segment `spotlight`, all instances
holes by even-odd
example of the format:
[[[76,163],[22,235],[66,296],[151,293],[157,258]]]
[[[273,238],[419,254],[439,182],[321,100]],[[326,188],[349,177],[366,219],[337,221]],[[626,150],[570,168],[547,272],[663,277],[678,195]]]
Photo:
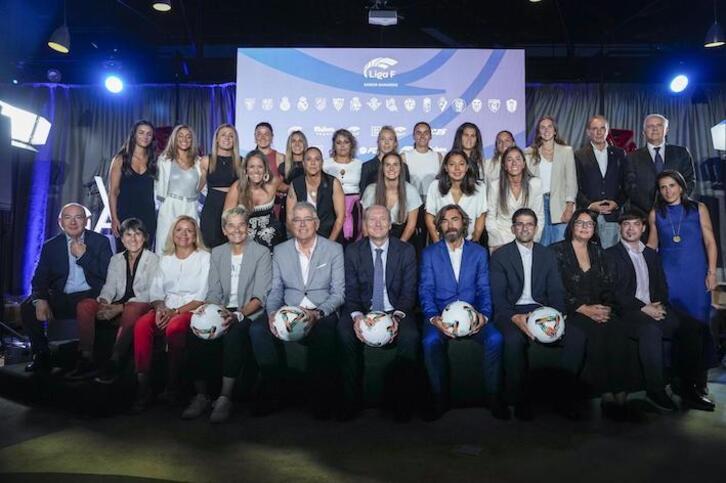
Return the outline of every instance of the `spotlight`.
[[[54,31],[47,44],[52,49],[58,52],[66,54],[70,52],[70,35],[67,23],[66,4],[64,1],[64,23]]]
[[[171,10],[172,8],[171,4],[171,0],[157,0],[152,3],[152,8],[160,12],[167,12]]]
[[[117,94],[121,92],[124,88],[124,84],[121,78],[115,75],[110,75],[106,77],[104,84],[107,90],[113,94]]]
[[[0,114],[9,117],[11,121],[11,142],[15,146],[30,150],[37,151],[33,146],[43,145],[46,143],[51,126],[51,123],[43,117],[29,111],[24,110],[0,100]]]
[[[704,47],[709,48],[713,48],[723,46],[726,42],[726,37],[722,28],[718,22],[717,16],[716,1],[714,1],[714,22],[707,32],[704,43]]]
[[[55,68],[52,68],[47,71],[47,78],[50,82],[55,83],[56,83],[60,82],[62,78],[62,74],[59,70]]]
[[[19,83],[18,79],[12,79],[12,84],[14,85],[18,85]]]
[[[369,10],[368,21],[370,25],[389,26],[397,25],[398,21],[398,15],[397,10],[389,5],[388,0],[375,0]]]
[[[682,74],[678,74],[680,75],[675,76],[670,83],[670,90],[675,93],[679,93],[685,90],[688,85],[689,80],[687,76]]]

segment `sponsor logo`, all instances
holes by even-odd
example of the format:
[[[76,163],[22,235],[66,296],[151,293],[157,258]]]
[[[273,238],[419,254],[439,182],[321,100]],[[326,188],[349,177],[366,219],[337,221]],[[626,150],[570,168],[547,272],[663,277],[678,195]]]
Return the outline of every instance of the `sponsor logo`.
[[[423,99],[422,104],[423,111],[427,113],[431,111],[432,107],[432,100],[427,97]]]
[[[253,110],[255,106],[255,98],[245,98],[244,101],[245,108],[249,111]]]
[[[368,107],[373,111],[377,111],[381,105],[381,104],[380,100],[376,97],[371,97],[367,102]]]
[[[268,111],[272,110],[274,106],[273,103],[273,99],[271,98],[263,98],[261,102],[261,106],[264,111]]]
[[[501,106],[501,100],[499,99],[488,99],[487,104],[489,110],[493,113],[494,113],[498,112]]]
[[[477,113],[482,109],[482,103],[481,99],[476,98],[472,100],[471,105],[472,110]]]
[[[347,128],[353,135],[353,136],[358,137],[360,134],[360,127],[358,126],[351,126]]]
[[[382,126],[375,125],[371,125],[370,128],[370,133],[371,137],[377,137],[379,133]]]
[[[358,150],[359,155],[367,155],[369,154],[374,155],[378,153],[377,145],[373,147],[360,147]]]
[[[281,111],[286,112],[291,108],[291,104],[289,98],[285,96],[286,97],[282,97],[280,102],[279,107]]]
[[[327,102],[326,98],[322,97],[316,97],[315,100],[315,108],[319,111],[320,111],[324,110],[327,104]]]
[[[387,109],[392,112],[397,112],[398,110],[397,104],[395,98],[387,98],[385,102],[386,106]]]
[[[399,137],[405,135],[407,131],[406,127],[402,126],[396,126],[394,129],[394,130]]]
[[[415,99],[411,98],[406,98],[404,101],[404,107],[406,111],[410,112],[414,110],[416,106],[416,102]]]
[[[452,101],[452,106],[455,112],[459,113],[463,112],[466,107],[466,105],[465,101],[461,98],[457,98]]]
[[[364,67],[363,72],[363,76],[368,79],[373,79],[380,80],[391,79],[396,76],[396,71],[391,68],[398,64],[398,61],[389,57],[378,57],[369,61]]]
[[[448,104],[448,102],[446,98],[442,96],[438,100],[438,106],[440,111],[443,112],[446,108]]]
[[[516,111],[517,107],[517,100],[511,98],[506,101],[506,108],[508,112],[513,113]]]
[[[316,135],[321,136],[328,136],[332,135],[335,131],[335,128],[328,126],[313,126],[313,131]]]
[[[288,135],[295,131],[302,131],[304,127],[300,126],[292,126],[288,128],[287,133]]]
[[[445,136],[447,133],[447,128],[432,128],[432,136]]]
[[[361,107],[362,109],[362,104],[359,98],[359,97],[356,96],[351,99],[349,104],[350,110],[355,112],[360,111]]]
[[[297,102],[297,107],[298,111],[303,112],[308,110],[309,104],[307,98],[304,96],[300,96]]]
[[[344,104],[344,98],[337,97],[332,99],[333,105],[336,111],[340,111],[343,108]]]

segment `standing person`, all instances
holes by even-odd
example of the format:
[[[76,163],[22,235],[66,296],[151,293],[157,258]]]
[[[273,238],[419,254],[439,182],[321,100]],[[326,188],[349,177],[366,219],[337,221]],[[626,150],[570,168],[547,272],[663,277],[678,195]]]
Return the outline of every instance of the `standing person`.
[[[224,207],[226,195],[232,185],[238,178],[238,173],[241,165],[238,136],[236,129],[230,124],[222,124],[215,130],[213,145],[210,154],[202,158],[201,167],[203,179],[202,184],[207,186],[207,194],[200,217],[200,229],[206,246],[212,248],[225,243],[225,238],[221,228],[221,217]]]
[[[588,121],[586,132],[590,142],[584,147],[575,152],[575,162],[578,182],[577,207],[589,209],[598,213],[598,231],[603,248],[606,249],[617,244],[619,231],[618,222],[619,214],[627,198],[626,173],[626,156],[624,150],[618,147],[608,145],[607,139],[609,128],[607,119],[601,115],[594,115]]]
[[[285,160],[277,166],[280,174],[281,180],[277,195],[280,199],[281,206],[278,218],[283,224],[283,229],[286,233],[286,222],[287,216],[286,212],[287,200],[287,194],[293,179],[304,174],[303,161],[304,153],[308,146],[308,142],[304,133],[298,129],[289,134],[286,144]],[[285,239],[288,237],[285,232]]]
[[[438,242],[441,236],[435,223],[435,216],[444,205],[455,204],[461,207],[466,213],[471,221],[467,226],[466,239],[478,242],[485,230],[486,214],[488,209],[485,185],[477,180],[473,166],[467,160],[466,154],[462,151],[450,151],[445,157],[436,180],[429,186],[426,198],[426,224],[430,238],[434,242]]]
[[[156,240],[164,240],[168,233],[171,226],[179,216],[185,215],[198,220],[198,198],[202,187],[201,164],[194,133],[189,126],[181,124],[176,126],[171,133],[167,146],[158,159],[159,173],[155,186],[156,199],[160,202],[156,235]],[[163,251],[163,243],[157,243],[155,253],[160,256]]]
[[[511,229],[516,239],[500,247],[491,257],[490,273],[496,325],[502,334],[504,341],[504,399],[506,404],[513,405],[515,418],[526,421],[533,418],[530,395],[527,387],[528,351],[534,338],[526,323],[531,312],[542,306],[551,307],[565,314],[565,294],[556,259],[553,252],[534,241],[538,223],[538,215],[531,208],[520,208],[511,216]],[[584,352],[585,336],[577,327],[567,327],[562,342],[563,347],[559,365],[569,377],[570,386],[566,392],[557,395],[559,409],[568,417],[574,415],[572,401],[574,394],[574,386]]]
[[[575,211],[567,225],[564,240],[551,246],[557,258],[565,292],[565,299],[567,310],[567,330],[574,327],[585,333],[587,359],[595,388],[602,396],[601,403],[604,416],[617,419],[625,413],[627,395],[625,388],[627,341],[622,323],[613,310],[615,301],[612,276],[597,234],[597,213],[584,209]]]
[[[554,119],[550,116],[543,116],[537,122],[537,133],[532,144],[525,152],[528,167],[532,174],[542,179],[542,188],[544,195],[544,204],[545,216],[541,243],[546,246],[559,241],[563,240],[566,227],[575,209],[575,202],[578,188],[574,156],[573,151],[560,136]]]
[[[206,302],[223,307],[224,335],[214,340],[206,341],[192,335],[188,336],[189,348],[189,360],[196,394],[182,414],[182,419],[195,419],[211,408],[210,422],[219,423],[229,420],[233,410],[232,394],[236,380],[244,366],[254,366],[249,335],[250,324],[267,324],[264,306],[271,283],[272,265],[269,250],[248,237],[247,211],[241,205],[224,211],[222,218],[223,230],[229,242],[213,249],[211,255]],[[221,389],[219,397],[212,403],[206,383],[221,352],[223,356]]]
[[[86,228],[87,216],[85,207],[77,203],[69,203],[62,208],[58,216],[58,223],[62,232],[43,243],[39,261],[31,282],[31,296],[21,304],[21,314],[24,331],[30,339],[32,360],[24,369],[28,372],[48,371],[51,366],[49,347],[44,328],[56,318],[73,318],[77,316],[77,306],[84,298],[97,297],[106,279],[107,271],[112,252],[107,239],[103,236]]]
[[[270,250],[277,244],[284,241],[285,237],[282,225],[276,217],[273,211],[277,189],[280,180],[272,175],[261,151],[253,150],[246,155],[238,181],[234,182],[227,193],[224,206],[225,210],[238,206],[244,207],[249,213],[249,228],[248,235],[258,243],[266,247]]]
[[[533,177],[526,166],[524,152],[518,146],[512,146],[505,150],[502,156],[502,172],[495,183],[491,185],[488,191],[488,211],[486,221],[486,227],[488,235],[488,244],[491,251],[495,250],[500,246],[513,241],[516,234],[512,230],[512,214],[521,208],[531,208],[540,220],[544,217],[543,197],[540,178]],[[542,228],[538,224],[534,237],[534,241],[539,241],[542,234]]]
[[[331,416],[335,397],[334,393],[336,374],[336,328],[338,321],[337,311],[344,301],[345,289],[344,257],[341,245],[317,235],[319,221],[314,207],[306,202],[299,202],[291,209],[293,238],[275,247],[273,258],[273,269],[272,286],[267,298],[268,324],[253,324],[250,333],[257,361],[266,383],[279,387],[279,374],[283,364],[279,357],[280,341],[273,337],[275,329],[273,324],[275,313],[283,306],[298,306],[304,310],[312,326],[305,338],[298,342],[309,347],[308,370],[311,380],[310,401],[315,419],[326,419]]]
[[[716,272],[718,251],[711,220],[708,210],[704,204],[692,200],[688,197],[687,182],[680,172],[673,170],[664,170],[656,178],[658,190],[654,206],[649,215],[650,231],[647,245],[659,251],[669,290],[669,302],[682,317],[692,317],[704,325],[705,348],[704,346],[705,360],[707,366],[715,356],[715,347],[710,333],[711,307],[711,293],[717,286]],[[701,394],[706,395],[706,367],[702,368],[698,389]]]
[[[323,169],[326,173],[337,178],[341,183],[345,197],[345,217],[342,232],[338,240],[345,245],[360,238],[361,232],[360,185],[362,164],[360,160],[354,157],[357,150],[357,141],[350,131],[343,129],[338,129],[333,135],[332,140],[331,157],[324,162]]]
[[[403,241],[410,241],[415,232],[419,209],[422,204],[421,199],[415,187],[403,179],[402,172],[404,164],[400,155],[392,151],[383,157],[383,165],[377,175],[377,181],[366,188],[361,201],[363,208],[367,208],[376,205],[384,206],[390,210],[390,217],[392,222],[391,235]]]
[[[515,145],[515,141],[512,132],[505,130],[501,130],[497,135],[495,139],[495,149],[491,158],[486,160],[484,164],[484,177],[486,181],[489,190],[496,182],[499,178],[502,166],[503,154],[508,148]]]
[[[345,197],[341,183],[338,179],[322,171],[323,157],[319,148],[313,146],[305,150],[303,161],[304,176],[297,177],[292,182],[288,191],[286,211],[287,215],[286,223],[289,230],[292,230],[291,224],[292,220],[292,209],[299,201],[306,201],[315,207],[318,217],[318,234],[333,241],[337,240],[342,230],[345,218]]]
[[[461,151],[465,153],[468,162],[474,170],[475,176],[478,181],[485,181],[483,142],[481,132],[476,124],[469,122],[465,122],[457,128],[452,146],[451,151]]]
[[[153,248],[155,240],[157,217],[154,196],[154,183],[158,174],[153,125],[149,121],[140,120],[135,123],[126,141],[114,158],[111,163],[109,175],[109,188],[108,197],[112,232],[117,239],[117,247],[120,251],[123,245],[120,240],[120,225],[123,220],[133,217],[140,219],[148,229],[150,234],[149,246]]]
[[[628,187],[628,194],[632,204],[648,214],[652,208],[656,193],[656,178],[664,170],[674,170],[679,172],[685,181],[685,194],[688,198],[694,194],[695,186],[695,172],[693,160],[686,147],[674,145],[666,143],[666,137],[669,131],[669,120],[660,114],[650,114],[643,120],[643,132],[647,145],[628,154],[628,171],[627,175]]]
[[[389,210],[382,205],[374,205],[364,210],[364,221],[368,236],[348,246],[345,252],[345,271],[346,289],[345,304],[338,327],[338,337],[341,343],[344,406],[340,419],[347,420],[354,418],[362,400],[363,337],[359,327],[367,313],[373,310],[386,312],[393,317],[395,338],[391,344],[396,350],[396,358],[393,364],[393,388],[387,395],[394,400],[385,401],[391,403],[397,420],[410,420],[416,388],[414,384],[420,343],[420,338],[414,313],[416,298],[416,257],[414,247],[389,236],[391,222]],[[395,154],[389,154],[384,160]]]
[[[203,304],[207,292],[210,255],[203,243],[197,223],[192,217],[180,216],[172,226],[166,240],[164,254],[159,261],[159,268],[153,279],[150,291],[152,309],[137,320],[134,330],[134,352],[138,386],[136,398],[131,412],[142,412],[150,405],[152,398],[150,375],[153,354],[154,338],[163,337],[167,345],[168,368],[167,386],[164,396],[170,403],[178,402],[181,371],[185,352],[187,335],[193,311]]]
[[[629,336],[638,340],[639,353],[648,395],[656,402],[660,400],[672,410],[675,406],[665,390],[663,339],[673,340],[675,347],[672,351],[675,372],[681,379],[681,396],[684,404],[695,409],[710,411],[716,406],[704,395],[700,394],[697,389],[701,376],[704,326],[693,317],[679,317],[669,304],[668,287],[658,252],[640,242],[646,226],[646,215],[635,208],[622,214],[619,221],[621,242],[606,251],[614,277],[615,297],[618,311],[626,322],[625,327]]]
[[[439,172],[443,158],[442,154],[435,151],[429,146],[432,138],[432,131],[430,126],[427,122],[421,121],[416,123],[413,130],[414,144],[411,150],[401,153],[402,158],[410,173],[411,178],[410,183],[416,187],[420,196],[425,200],[428,188]],[[425,231],[423,213],[420,213],[421,227]]]
[[[116,321],[118,328],[110,360],[104,365],[102,374],[95,380],[102,383],[112,383],[118,378],[121,360],[127,356],[132,346],[133,330],[137,319],[150,310],[150,290],[151,282],[157,270],[159,259],[157,255],[144,248],[149,235],[140,219],[130,218],[122,222],[120,232],[125,251],[111,257],[105,282],[98,297],[84,299],[78,304],[77,313],[79,328],[79,358],[75,370],[67,374],[67,378],[73,380],[87,379],[97,374],[97,367],[93,361],[95,337],[95,329],[97,321]]]
[[[261,151],[264,155],[269,170],[275,178],[281,178],[281,174],[279,170],[279,165],[285,162],[285,155],[276,151],[272,146],[274,136],[273,129],[270,123],[266,122],[260,122],[255,126],[254,137],[256,144],[255,149]]]
[[[484,347],[483,360],[484,386],[493,416],[500,419],[507,419],[508,412],[500,397],[501,362],[503,340],[501,334],[490,320],[492,316],[491,290],[489,280],[488,255],[486,249],[475,243],[465,240],[469,218],[466,212],[458,205],[450,204],[441,208],[436,215],[435,225],[442,239],[424,249],[420,268],[419,297],[424,317],[423,338],[423,355],[433,397],[433,407],[427,419],[439,419],[448,407],[448,371],[446,360],[448,341],[454,337],[442,321],[441,314],[448,304],[455,301],[463,301],[472,305],[477,313],[477,320],[469,336]]]
[[[361,175],[359,187],[359,193],[364,193],[367,187],[377,181],[379,171],[382,165],[384,158],[388,153],[398,153],[398,139],[395,131],[393,127],[387,125],[380,128],[377,140],[377,147],[378,151],[375,157],[363,163],[361,169]],[[410,181],[409,169],[404,163],[402,169],[405,175],[405,182]]]

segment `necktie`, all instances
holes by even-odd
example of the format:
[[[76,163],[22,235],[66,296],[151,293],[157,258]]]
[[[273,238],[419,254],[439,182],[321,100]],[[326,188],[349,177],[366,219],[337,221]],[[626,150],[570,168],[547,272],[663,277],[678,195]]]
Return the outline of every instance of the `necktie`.
[[[658,174],[662,172],[664,168],[664,162],[660,152],[661,147],[654,147],[655,153],[654,160],[656,172]]]
[[[384,273],[382,257],[383,248],[375,248],[376,256],[374,267],[373,289],[372,302],[372,309],[375,311],[384,311]]]

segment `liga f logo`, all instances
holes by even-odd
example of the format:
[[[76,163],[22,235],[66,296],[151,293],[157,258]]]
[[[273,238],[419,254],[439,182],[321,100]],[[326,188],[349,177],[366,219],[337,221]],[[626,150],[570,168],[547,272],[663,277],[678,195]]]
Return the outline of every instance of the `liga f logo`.
[[[398,64],[398,61],[392,58],[386,57],[378,57],[369,61],[365,66],[363,70],[363,77],[370,79],[375,79],[380,80],[393,78],[396,74],[396,71],[390,68]]]

